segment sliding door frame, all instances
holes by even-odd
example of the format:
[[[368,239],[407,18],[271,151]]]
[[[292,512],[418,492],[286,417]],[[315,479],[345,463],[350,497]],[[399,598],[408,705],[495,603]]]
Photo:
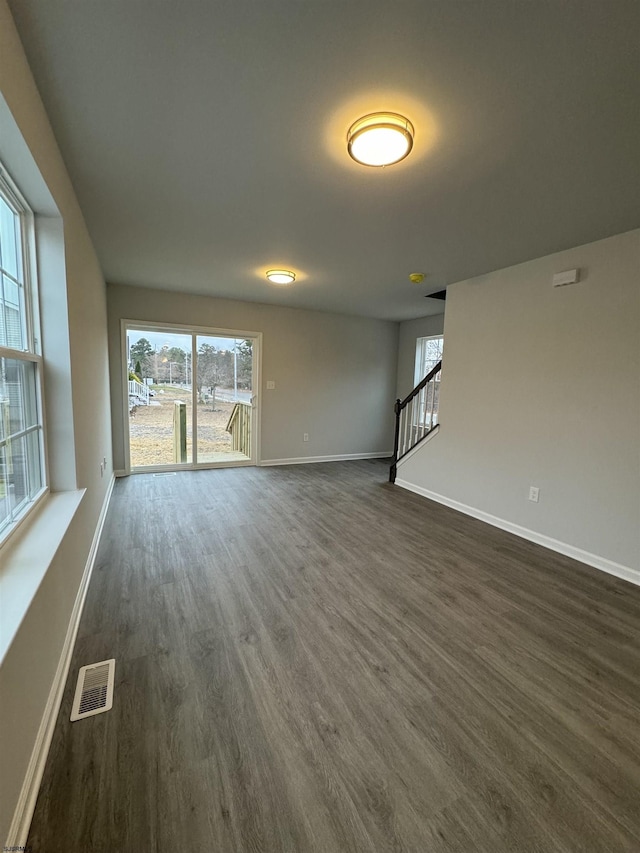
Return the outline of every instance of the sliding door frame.
[[[123,428],[125,467],[124,472],[127,476],[132,473],[150,473],[235,467],[258,466],[261,460],[261,404],[262,332],[197,326],[174,323],[154,322],[141,320],[121,319],[120,327],[121,341],[121,376],[123,407]],[[131,468],[128,378],[127,333],[129,329],[162,333],[190,334],[192,338],[191,354],[192,362],[191,402],[192,406],[192,461],[188,463],[160,465]],[[197,463],[197,398],[194,379],[197,375],[197,339],[199,335],[205,336],[249,339],[253,340],[252,371],[252,388],[253,396],[252,419],[252,452],[251,459],[245,461],[213,462]]]

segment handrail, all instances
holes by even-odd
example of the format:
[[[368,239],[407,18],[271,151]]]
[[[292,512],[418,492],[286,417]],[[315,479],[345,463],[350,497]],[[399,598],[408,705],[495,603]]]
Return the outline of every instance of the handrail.
[[[401,409],[405,408],[408,403],[416,396],[441,369],[442,361],[440,360],[434,367],[408,395],[401,401],[400,406]]]
[[[394,447],[392,462],[390,469],[389,482],[395,482],[398,462],[424,439],[438,424],[437,419],[439,399],[439,376],[443,361],[439,361],[434,367],[415,387],[403,400],[397,399],[394,407],[395,415],[395,424]]]
[[[237,401],[235,404],[227,423],[226,430],[231,434],[232,442],[232,449],[241,453],[250,458],[252,454],[251,449],[251,432],[252,406],[251,402],[241,401]]]
[[[252,407],[251,403],[246,401],[242,401],[238,400],[235,403],[231,413],[228,420],[225,430],[229,433],[233,424],[238,414],[240,406],[246,406],[250,408]]]

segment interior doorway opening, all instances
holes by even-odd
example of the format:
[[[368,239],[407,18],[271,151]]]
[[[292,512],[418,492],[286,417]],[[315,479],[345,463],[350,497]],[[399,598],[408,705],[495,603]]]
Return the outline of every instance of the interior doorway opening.
[[[260,334],[195,328],[189,329],[123,321],[126,372],[128,472],[256,464],[258,426],[256,389]]]

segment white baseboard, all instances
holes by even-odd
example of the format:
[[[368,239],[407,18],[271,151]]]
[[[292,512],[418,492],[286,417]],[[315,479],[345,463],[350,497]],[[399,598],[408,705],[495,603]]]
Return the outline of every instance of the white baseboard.
[[[46,704],[20,794],[4,849],[25,849],[30,826],[64,690],[67,678],[80,620],[106,516],[115,481],[115,475],[112,475],[105,497],[73,608],[58,664]]]
[[[290,458],[262,460],[259,464],[263,466],[297,465],[297,464],[360,460],[365,459],[390,458],[393,455],[391,450],[387,452],[364,453],[354,454],[346,454],[325,456]]]
[[[117,478],[128,476],[128,472],[126,470],[122,469],[117,469],[119,470],[114,470],[114,476]]]
[[[404,480],[396,478],[395,485],[473,517],[510,533],[586,564],[637,585],[640,585],[640,571],[614,562],[605,558],[508,521],[426,489]]]

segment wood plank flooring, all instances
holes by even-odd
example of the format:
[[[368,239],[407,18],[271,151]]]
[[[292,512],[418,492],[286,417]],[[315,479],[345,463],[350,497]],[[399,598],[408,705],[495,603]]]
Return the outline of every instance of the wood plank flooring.
[[[87,600],[69,677],[29,837],[32,853],[173,853],[177,851],[293,853],[383,851],[426,853],[638,853],[640,849],[640,655],[640,589],[385,483],[387,468],[377,461],[270,468],[246,468],[131,477],[117,482]],[[71,724],[68,720],[78,666],[111,657],[117,659],[114,704],[111,712]]]

